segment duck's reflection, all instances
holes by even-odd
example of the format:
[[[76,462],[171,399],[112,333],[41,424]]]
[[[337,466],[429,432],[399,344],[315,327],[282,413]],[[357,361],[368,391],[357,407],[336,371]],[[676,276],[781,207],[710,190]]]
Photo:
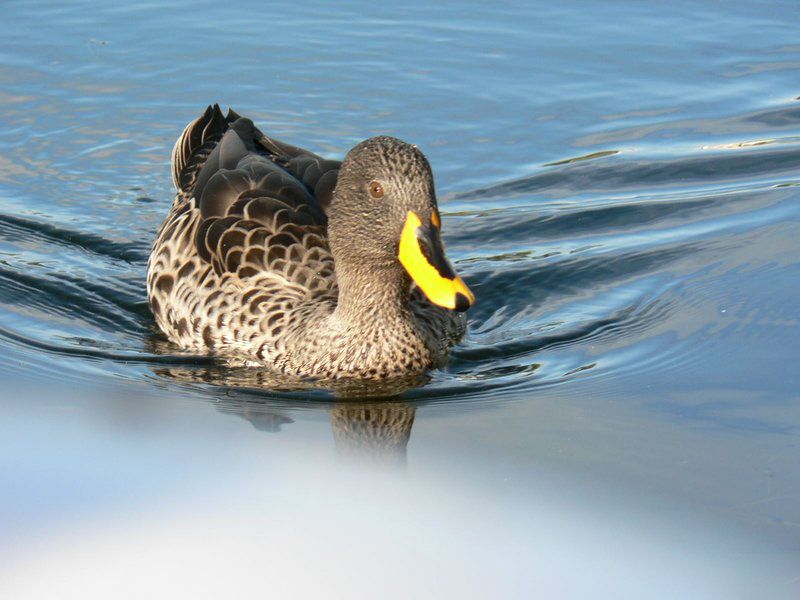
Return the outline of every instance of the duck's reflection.
[[[295,421],[283,411],[263,402],[242,401],[230,400],[218,401],[216,404],[219,411],[227,414],[231,414],[239,416],[247,420],[258,430],[271,433],[279,432],[283,425],[290,424]]]
[[[415,407],[396,398],[401,393],[424,384],[430,377],[423,376],[378,383],[366,383],[362,381],[336,382],[325,384],[304,380],[292,380],[255,368],[171,366],[154,370],[157,376],[185,383],[213,385],[215,406],[223,413],[234,414],[246,419],[257,429],[268,432],[279,432],[282,426],[294,422],[289,413],[294,409],[317,408],[328,412],[337,454],[343,458],[389,465],[406,465],[407,447],[415,417]]]
[[[340,403],[330,409],[330,420],[337,452],[344,457],[377,462],[406,464],[407,446],[414,420],[415,409],[404,402],[385,402],[374,402]]]

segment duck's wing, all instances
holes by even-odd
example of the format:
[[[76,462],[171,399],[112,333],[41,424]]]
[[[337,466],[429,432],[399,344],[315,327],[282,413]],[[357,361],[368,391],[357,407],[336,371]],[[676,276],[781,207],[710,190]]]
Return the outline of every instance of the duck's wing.
[[[224,116],[216,104],[185,129],[173,152],[173,176],[181,198],[200,213],[200,223],[194,240],[199,257],[211,265],[219,277],[228,272],[244,279],[268,273],[303,291],[311,297],[331,291],[335,286],[333,258],[328,245],[326,212],[335,186],[340,162],[326,160],[312,153],[269,138],[259,131],[250,120],[230,111]]]
[[[188,124],[176,142],[172,152],[172,179],[179,194],[187,199],[194,196],[199,202],[205,184],[217,171],[235,169],[239,160],[250,154],[256,154],[281,167],[301,184],[310,195],[313,203],[323,212],[328,208],[337,179],[341,161],[327,160],[311,152],[268,137],[255,127],[251,120],[240,116],[230,108],[225,116],[217,104],[207,107],[203,115]],[[237,135],[224,135],[233,130]]]

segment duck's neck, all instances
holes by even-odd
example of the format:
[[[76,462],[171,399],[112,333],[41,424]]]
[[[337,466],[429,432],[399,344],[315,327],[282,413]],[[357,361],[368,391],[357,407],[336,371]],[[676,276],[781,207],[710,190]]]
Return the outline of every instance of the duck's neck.
[[[362,330],[381,324],[385,326],[402,323],[410,325],[412,318],[408,305],[410,282],[401,265],[397,264],[377,264],[341,263],[337,262],[337,281],[339,289],[339,295],[334,317],[343,324]]]

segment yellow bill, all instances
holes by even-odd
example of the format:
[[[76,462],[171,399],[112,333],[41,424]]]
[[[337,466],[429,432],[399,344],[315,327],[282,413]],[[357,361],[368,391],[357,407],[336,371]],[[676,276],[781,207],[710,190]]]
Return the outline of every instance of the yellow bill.
[[[414,211],[409,211],[401,236],[398,258],[411,277],[430,301],[435,304],[453,310],[464,311],[474,304],[475,297],[460,277],[458,277],[445,255],[439,231],[439,220],[438,213],[434,213],[430,225],[423,225],[418,215]]]

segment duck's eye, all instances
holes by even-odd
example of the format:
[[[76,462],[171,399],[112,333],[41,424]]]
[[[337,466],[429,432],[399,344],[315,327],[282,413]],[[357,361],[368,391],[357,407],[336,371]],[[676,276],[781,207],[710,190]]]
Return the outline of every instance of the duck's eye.
[[[380,182],[372,180],[369,184],[369,192],[370,196],[374,199],[379,199],[383,197],[385,192],[383,186]]]

